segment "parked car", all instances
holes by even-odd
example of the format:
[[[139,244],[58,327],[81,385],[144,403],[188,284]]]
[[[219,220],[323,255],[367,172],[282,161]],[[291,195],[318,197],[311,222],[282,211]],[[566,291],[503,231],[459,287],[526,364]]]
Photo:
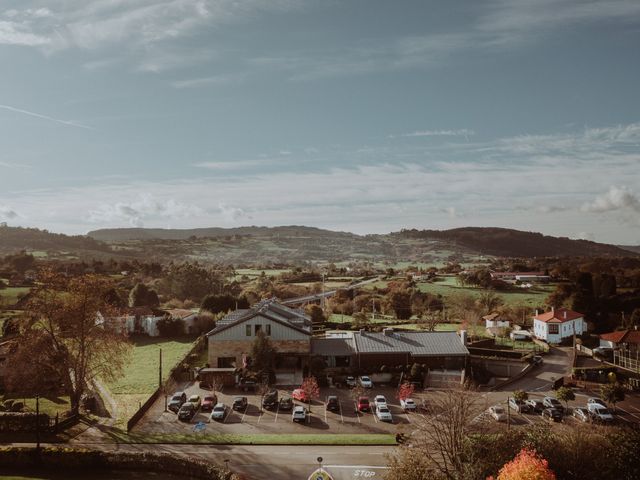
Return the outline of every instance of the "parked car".
[[[547,408],[556,409],[560,410],[560,412],[564,412],[564,407],[557,398],[546,396],[548,397],[544,397],[543,401],[543,405]]]
[[[210,415],[210,419],[213,420],[223,420],[226,414],[227,408],[225,404],[223,403],[217,403],[213,408]]]
[[[296,405],[293,409],[292,414],[292,421],[297,422],[304,422],[306,421],[307,413],[305,407],[300,405]]]
[[[587,406],[589,405],[596,404],[606,408],[606,406],[605,402],[601,399],[597,397],[591,397],[587,399]]]
[[[417,410],[417,406],[413,399],[409,398],[404,398],[406,399],[400,399],[400,405],[402,409],[406,412],[414,412]]]
[[[185,402],[180,408],[178,412],[178,420],[183,421],[189,422],[195,415],[197,411],[194,404],[189,402]]]
[[[370,412],[371,410],[370,402],[368,397],[359,397],[357,403],[357,410],[361,412]]]
[[[590,415],[587,409],[578,407],[577,407],[573,409],[572,416],[578,420],[582,422],[588,422],[590,419]]]
[[[497,421],[506,421],[507,419],[507,415],[504,408],[500,405],[496,405],[489,408],[489,412],[492,417]]]
[[[563,418],[563,411],[557,408],[546,408],[542,413],[542,418],[550,421],[557,422],[561,422]]]
[[[339,411],[340,409],[340,403],[337,396],[335,396],[331,395],[326,398],[326,410],[331,411]]]
[[[236,396],[233,398],[232,409],[238,411],[242,411],[246,409],[248,405],[248,402],[247,397],[241,396]]]
[[[376,407],[383,405],[387,406],[387,401],[385,396],[383,395],[378,395],[374,397],[374,403]]]
[[[542,401],[540,400],[533,399],[529,399],[525,402],[529,407],[531,412],[537,414],[541,414],[545,407]]]
[[[187,398],[185,392],[179,391],[173,394],[168,404],[168,409],[175,413],[177,413],[182,405],[185,403]]]
[[[611,423],[614,421],[614,417],[608,408],[596,403],[590,403],[587,407],[591,417],[595,421],[605,423]]]
[[[393,418],[391,413],[386,403],[382,404],[377,404],[376,407],[375,413],[377,418],[381,421],[388,422],[392,422]]]
[[[281,397],[279,401],[279,410],[286,411],[291,411],[293,407],[293,399],[288,396],[284,396],[286,397]]]
[[[525,401],[517,399],[510,397],[509,400],[509,407],[518,413],[526,413],[530,412],[530,407],[525,402]]]
[[[278,392],[276,389],[272,389],[264,395],[262,402],[262,407],[268,409],[275,409],[278,404]]]
[[[345,382],[348,387],[354,387],[357,385],[355,377],[351,376],[347,376]]]
[[[201,399],[199,395],[193,395],[189,397],[188,402],[189,403],[193,404],[196,411],[201,408]]]
[[[363,388],[367,388],[368,389],[373,388],[373,383],[370,378],[371,377],[365,376],[361,376],[359,377],[358,378],[358,382]]]
[[[203,400],[202,403],[201,410],[204,411],[212,411],[213,407],[218,403],[217,401],[217,397],[214,393],[214,395],[206,395]]]
[[[293,389],[292,395],[293,399],[299,401],[307,403],[309,402],[309,399],[307,394],[304,389],[298,388],[294,390]]]
[[[539,355],[536,355],[531,358],[531,363],[535,366],[541,366],[543,363],[543,357]]]

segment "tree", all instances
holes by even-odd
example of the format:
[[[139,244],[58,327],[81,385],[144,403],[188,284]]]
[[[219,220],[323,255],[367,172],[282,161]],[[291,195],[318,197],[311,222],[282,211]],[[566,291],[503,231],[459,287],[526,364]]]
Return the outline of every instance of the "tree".
[[[201,310],[205,310],[214,314],[222,312],[227,312],[231,310],[240,309],[245,309],[249,307],[249,303],[245,296],[238,297],[228,294],[210,294],[204,298],[201,304]]]
[[[275,349],[272,344],[270,338],[265,335],[263,331],[258,331],[258,332],[252,345],[250,354],[251,358],[252,369],[260,368],[257,372],[263,375],[267,375],[271,378],[274,371],[273,367],[276,353]]]
[[[39,283],[33,290],[26,309],[27,315],[16,354],[9,359],[7,371],[12,373],[7,382],[14,387],[31,384],[37,391],[39,379],[50,373],[60,378],[65,393],[69,396],[72,411],[78,412],[81,399],[91,383],[98,379],[109,381],[119,377],[127,360],[130,346],[117,319],[104,300],[105,293],[112,287],[107,279],[94,275],[85,275],[71,279],[51,271],[43,271],[39,276]],[[25,362],[25,357],[32,360]]]
[[[565,405],[568,409],[568,401],[576,400],[575,399],[575,394],[572,389],[568,387],[562,386],[557,389],[555,394],[557,399],[561,401],[565,402]]]
[[[187,263],[171,265],[162,283],[163,292],[174,298],[181,300],[190,299],[199,303],[207,294],[214,292],[221,292],[223,285],[222,279],[218,272],[205,268],[197,264]]]
[[[263,405],[264,397],[271,389],[268,382],[267,382],[263,380],[258,384],[257,388],[257,392],[260,397],[260,411],[262,414],[263,410]]]
[[[601,385],[600,390],[601,395],[604,400],[608,403],[613,404],[614,412],[616,407],[616,403],[625,400],[625,389],[619,382],[609,383],[610,384]]]
[[[419,317],[416,321],[418,324],[423,326],[428,331],[433,332],[439,324],[443,322],[442,314],[441,311],[427,311]]]
[[[481,314],[486,315],[491,313],[500,306],[504,304],[503,299],[492,290],[486,290],[480,294],[476,302]]]
[[[309,376],[304,379],[300,388],[303,390],[309,403],[309,412],[311,412],[311,407],[312,401],[320,396],[320,391],[316,377],[312,376]]]
[[[370,320],[369,316],[363,311],[359,311],[361,312],[358,312],[353,315],[354,327],[357,328],[363,328],[367,325],[369,324]]]
[[[415,386],[412,383],[408,382],[404,382],[399,386],[398,391],[397,398],[400,400],[404,400],[412,397],[415,390]]]
[[[310,316],[313,326],[321,326],[325,324],[326,319],[323,311],[321,307],[315,304],[310,304],[306,309],[306,313]]]
[[[516,401],[520,401],[525,402],[528,398],[528,393],[525,391],[521,390],[518,390],[514,391],[512,396]]]
[[[504,465],[500,471],[497,480],[556,480],[555,474],[549,469],[547,460],[544,459],[531,450],[526,449],[522,449],[518,455],[510,462]]]
[[[129,307],[134,307],[147,306],[153,308],[159,306],[159,299],[157,293],[153,290],[143,283],[137,283],[131,290],[129,294]]]

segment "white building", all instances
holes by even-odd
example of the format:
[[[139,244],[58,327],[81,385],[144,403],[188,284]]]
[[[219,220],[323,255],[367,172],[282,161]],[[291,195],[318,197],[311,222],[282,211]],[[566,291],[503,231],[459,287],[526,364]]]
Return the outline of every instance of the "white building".
[[[502,316],[498,313],[493,313],[482,317],[485,321],[485,328],[507,328],[511,326],[510,320],[507,318]]]
[[[533,318],[533,332],[536,337],[549,343],[554,344],[560,343],[564,339],[573,337],[573,335],[580,335],[587,331],[587,325],[584,319],[584,314],[563,308],[553,309],[551,311],[540,314],[536,311],[536,315]]]

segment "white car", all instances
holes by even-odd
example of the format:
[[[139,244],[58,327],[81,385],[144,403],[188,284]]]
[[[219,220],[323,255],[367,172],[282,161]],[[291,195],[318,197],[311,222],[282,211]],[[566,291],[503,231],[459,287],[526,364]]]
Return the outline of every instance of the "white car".
[[[492,417],[497,421],[501,422],[502,421],[506,421],[507,419],[507,415],[504,408],[500,405],[496,405],[489,408],[489,412]]]
[[[614,417],[609,410],[605,407],[596,403],[592,403],[587,405],[588,410],[592,418],[596,421],[607,423],[611,423],[614,421]]]
[[[226,405],[222,403],[217,403],[213,408],[210,415],[210,419],[213,420],[220,420],[224,419],[227,409]]]
[[[292,421],[295,422],[304,422],[306,421],[307,413],[306,408],[300,405],[296,405],[293,409],[292,414]]]
[[[391,413],[387,405],[386,404],[376,405],[376,409],[375,413],[377,417],[380,421],[388,422],[392,422],[393,418]]]
[[[573,417],[582,422],[589,422],[590,418],[590,415],[587,409],[576,407],[578,408],[574,408],[572,413]]]
[[[373,388],[373,383],[370,378],[371,377],[365,376],[361,376],[359,377],[358,378],[358,383],[364,388]]]
[[[400,405],[402,409],[406,412],[411,411],[413,412],[417,410],[417,406],[413,399],[409,398],[405,398],[407,399],[401,399],[400,401]]]
[[[587,406],[592,405],[598,405],[604,408],[606,408],[606,406],[605,402],[601,399],[597,397],[591,397],[587,399]]]
[[[374,404],[376,408],[379,406],[385,406],[387,405],[387,401],[384,395],[377,395],[374,399]]]
[[[356,385],[356,381],[355,377],[351,376],[346,376],[346,382],[345,380],[347,387],[355,387]]]

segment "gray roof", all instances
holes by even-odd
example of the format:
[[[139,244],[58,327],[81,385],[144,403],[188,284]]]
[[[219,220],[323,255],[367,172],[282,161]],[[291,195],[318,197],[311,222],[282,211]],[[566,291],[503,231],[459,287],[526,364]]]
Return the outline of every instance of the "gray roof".
[[[356,353],[354,341],[353,337],[343,337],[339,338],[311,338],[311,351],[312,355],[329,356],[349,356]]]
[[[460,356],[469,355],[469,351],[462,343],[460,336],[455,332],[407,332],[393,331],[389,336],[384,333],[363,332],[365,333],[356,332],[354,336],[358,353],[402,353],[407,352],[414,356]]]

